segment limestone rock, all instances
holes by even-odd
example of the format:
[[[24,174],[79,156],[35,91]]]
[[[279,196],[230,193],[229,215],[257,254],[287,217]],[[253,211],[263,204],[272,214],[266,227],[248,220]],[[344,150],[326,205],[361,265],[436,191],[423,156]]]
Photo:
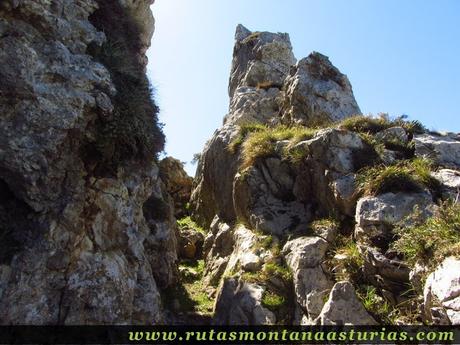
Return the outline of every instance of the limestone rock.
[[[432,159],[438,164],[444,167],[458,169],[460,168],[460,140],[458,135],[447,135],[425,134],[414,136],[415,148],[415,152],[416,156],[425,157]]]
[[[287,78],[283,87],[286,93],[286,96],[283,108],[283,117],[286,122],[293,123],[298,123],[306,125],[311,125],[340,120],[346,117],[359,114],[361,113],[353,94],[351,85],[348,80],[348,78],[332,65],[328,58],[320,53],[314,52],[306,58],[299,61],[296,66],[292,68],[290,74]]]
[[[162,159],[159,165],[160,169],[160,176],[166,188],[166,191],[170,194],[174,201],[175,207],[175,216],[178,220],[186,215],[186,208],[191,196],[191,191],[193,179],[185,172],[183,165],[180,161],[171,157]]]
[[[205,239],[203,250],[203,254],[205,258],[206,264],[204,275],[205,283],[206,285],[217,286],[227,267],[230,256],[233,251],[234,242],[233,231],[234,229],[227,224],[223,222],[216,216],[211,226],[211,230]]]
[[[295,63],[295,58],[292,52],[292,48],[288,34],[277,34],[266,32],[251,32],[240,24],[236,29],[235,40],[231,73],[229,85],[229,96],[232,98],[236,89],[241,86],[248,86],[255,87],[262,83],[269,83],[279,88],[283,83],[284,79],[289,72],[289,67]]]
[[[379,246],[391,237],[391,233],[392,226],[401,221],[413,213],[415,206],[421,212],[420,217],[426,218],[432,215],[435,208],[431,195],[428,193],[406,193],[402,192],[394,193],[390,192],[376,196],[372,196],[361,198],[357,203],[355,219],[357,223],[355,233],[357,239],[374,245]]]
[[[202,250],[204,241],[204,234],[194,229],[189,228],[179,229],[179,254],[182,258],[191,259],[197,258],[200,259],[202,254]]]
[[[434,272],[429,275],[426,281],[424,291],[424,304],[425,314],[429,321],[433,321],[439,313],[436,308],[443,308],[447,316],[451,325],[460,325],[460,260],[453,257],[448,257],[438,266]],[[444,318],[440,318],[441,322]]]
[[[321,265],[329,245],[327,241],[320,237],[301,237],[294,240],[288,241],[283,248],[282,253],[288,265],[293,273],[293,280],[295,295],[299,312],[303,317],[304,321],[297,321],[303,323],[313,323],[313,321],[319,314],[324,304],[324,298],[329,292],[333,285],[332,281],[326,275]]]
[[[215,308],[214,321],[214,325],[270,325],[275,324],[276,320],[275,315],[261,304],[264,291],[263,287],[259,285],[245,282],[241,280],[237,280],[233,278],[224,279],[223,285],[218,296]]]
[[[460,171],[449,169],[440,169],[439,171],[432,173],[432,176],[440,182],[442,186],[442,193],[444,198],[453,200],[459,203],[460,187]]]
[[[292,194],[292,189],[295,181],[284,171],[273,168],[273,164],[280,169],[279,160],[276,163],[268,161],[248,170],[244,175],[237,174],[234,183],[233,202],[237,217],[242,220],[246,220],[253,228],[269,234],[282,235],[289,232],[295,232],[305,228],[311,216],[307,205],[293,199]]]
[[[398,143],[403,144],[408,142],[409,140],[408,135],[405,130],[404,128],[397,126],[396,127],[392,127],[379,132],[375,135],[375,139],[380,142],[385,144]]]
[[[353,285],[350,283],[345,281],[343,282],[339,282],[335,284],[330,293],[329,298],[317,319],[318,324],[323,325],[377,325],[376,321],[371,317],[357,297]]]
[[[99,125],[115,115],[113,100],[118,91],[107,68],[87,54],[90,47],[102,45],[106,36],[91,24],[89,18],[98,7],[98,1],[2,1],[0,8],[0,148],[0,235],[3,244],[8,244],[8,250],[0,249],[0,324],[156,324],[164,320],[159,287],[166,287],[174,281],[176,262],[175,224],[169,198],[163,189],[157,166],[151,159],[143,160],[133,157],[112,166],[104,165],[96,149],[95,138],[101,135]],[[146,16],[151,17],[148,0],[130,3]]]

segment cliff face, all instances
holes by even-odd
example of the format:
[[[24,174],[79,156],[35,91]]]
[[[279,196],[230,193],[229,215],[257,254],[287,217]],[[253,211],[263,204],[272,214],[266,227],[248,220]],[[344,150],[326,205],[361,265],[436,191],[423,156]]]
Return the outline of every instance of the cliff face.
[[[152,1],[60,1],[14,0],[0,3],[0,150],[0,324],[51,324],[158,323],[163,317],[159,289],[174,283],[176,254],[174,208],[166,191],[159,178],[159,169],[154,160],[155,154],[163,148],[164,137],[157,124],[157,112],[144,71],[146,59],[144,54],[153,32],[153,19],[149,7]]]
[[[159,323],[270,324],[342,324],[413,323],[460,324],[460,205],[460,138],[458,134],[428,132],[420,123],[402,118],[362,116],[347,78],[324,55],[315,52],[297,62],[287,34],[251,31],[238,25],[229,85],[230,106],[221,128],[216,131],[203,150],[194,181],[185,174],[180,161],[169,157],[158,163],[157,156],[165,144],[150,86],[145,75],[146,53],[154,27],[149,0],[55,0],[7,0],[0,3],[0,324],[155,324]]]
[[[230,106],[222,127],[216,131],[203,150],[194,183],[191,204],[194,219],[209,230],[203,246],[205,260],[204,281],[210,294],[215,296],[213,322],[217,324],[357,324],[432,322],[446,324],[458,322],[458,312],[454,305],[460,277],[458,273],[449,278],[442,274],[455,271],[458,259],[444,259],[449,256],[459,257],[458,246],[460,239],[457,226],[460,212],[458,201],[460,140],[457,134],[428,133],[420,123],[403,118],[391,119],[384,115],[373,117],[362,116],[353,95],[350,82],[325,56],[315,52],[297,62],[293,55],[288,35],[250,31],[240,25],[236,30],[233,60],[229,85]],[[437,290],[444,278],[446,291]],[[435,294],[445,301],[437,305]]]

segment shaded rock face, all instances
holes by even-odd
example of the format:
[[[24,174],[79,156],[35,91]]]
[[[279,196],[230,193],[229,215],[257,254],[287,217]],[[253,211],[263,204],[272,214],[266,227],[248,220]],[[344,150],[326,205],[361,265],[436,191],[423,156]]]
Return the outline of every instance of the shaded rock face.
[[[349,82],[329,61],[326,57],[315,52],[294,67],[295,62],[288,34],[261,32],[251,32],[239,24],[235,36],[235,45],[229,84],[230,106],[229,112],[225,117],[223,127],[217,130],[204,148],[197,170],[191,201],[193,215],[203,226],[209,226],[216,214],[224,222],[232,222],[239,216],[235,211],[234,181],[240,164],[240,154],[230,152],[228,146],[238,133],[238,126],[247,123],[275,124],[283,122],[287,124],[295,124],[302,118],[307,122],[317,122],[319,118],[330,121],[339,119],[359,113]],[[268,223],[263,215],[261,220],[253,220],[261,224]],[[259,167],[259,173],[263,174],[263,168]],[[282,213],[286,205],[280,205]],[[309,206],[299,205],[299,209]],[[271,201],[259,201],[265,203]]]
[[[162,160],[159,165],[160,171],[160,176],[165,186],[168,193],[174,201],[174,211],[175,217],[179,219],[187,215],[187,211],[188,203],[190,199],[193,179],[185,172],[182,162],[172,157],[167,157]]]
[[[114,82],[115,73],[86,54],[89,44],[99,46],[105,42],[106,35],[95,28],[87,18],[98,8],[98,1],[3,1],[0,5],[0,165],[0,237],[12,246],[0,247],[0,324],[98,324],[121,323],[148,324],[161,322],[163,318],[159,287],[166,287],[175,280],[176,250],[174,209],[159,176],[159,170],[153,159],[139,159],[136,155],[104,167],[96,143],[102,123],[120,110],[115,99],[120,93]],[[141,34],[139,46],[147,47],[153,29],[149,2],[128,2],[121,7],[124,17],[136,12]],[[144,79],[141,60],[132,77]],[[137,53],[140,61],[144,52],[140,48]]]

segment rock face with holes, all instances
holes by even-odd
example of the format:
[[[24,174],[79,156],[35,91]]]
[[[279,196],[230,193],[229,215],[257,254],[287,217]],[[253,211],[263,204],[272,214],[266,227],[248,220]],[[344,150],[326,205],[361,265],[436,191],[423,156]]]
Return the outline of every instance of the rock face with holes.
[[[0,273],[0,324],[154,324],[162,321],[163,315],[159,290],[170,285],[176,280],[176,247],[174,207],[159,177],[159,168],[152,159],[142,159],[136,156],[109,164],[99,157],[94,143],[102,124],[119,111],[114,100],[119,92],[114,82],[111,70],[87,53],[89,46],[101,46],[110,32],[98,31],[90,18],[104,2],[92,0],[78,1],[7,0],[0,3]],[[145,52],[153,32],[153,18],[149,8],[152,1],[123,1],[110,4],[120,12],[119,20],[133,20],[139,25],[139,33],[132,38],[139,50],[131,53],[137,54],[136,73],[144,78]]]

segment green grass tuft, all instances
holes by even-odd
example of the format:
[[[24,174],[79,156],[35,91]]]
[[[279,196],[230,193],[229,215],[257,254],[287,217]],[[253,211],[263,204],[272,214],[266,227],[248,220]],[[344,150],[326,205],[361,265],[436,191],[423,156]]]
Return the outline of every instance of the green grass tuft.
[[[179,228],[190,228],[195,230],[204,234],[206,233],[206,231],[194,221],[192,220],[190,216],[188,216],[181,219],[177,220],[177,225],[178,223]]]
[[[358,115],[346,118],[337,124],[339,128],[341,128],[356,132],[374,134],[386,129],[397,126],[403,127],[409,134],[417,134],[426,132],[426,128],[418,121],[407,121],[407,116],[401,116],[395,119],[390,119],[387,114],[382,114],[376,117],[370,116]]]
[[[286,159],[290,159],[293,161],[297,161],[307,154],[306,153],[292,148],[299,142],[313,138],[319,129],[299,126],[294,126],[290,127],[282,125],[274,127],[269,127],[262,125],[251,125],[241,126],[239,134],[229,146],[230,151],[235,152],[238,147],[242,146],[243,168],[253,165],[258,158],[274,156],[280,156]],[[287,139],[289,143],[283,152],[276,152],[276,143]]]
[[[337,281],[348,280],[355,282],[360,282],[362,279],[362,268],[364,264],[364,259],[356,243],[351,236],[339,235],[335,241],[327,256],[327,265],[334,274]]]
[[[423,222],[419,222],[412,226],[398,227],[394,230],[397,240],[393,242],[392,248],[404,254],[405,261],[412,265],[419,261],[430,268],[434,268],[443,261],[443,259],[449,256],[453,256],[460,257],[460,205],[452,203],[444,203],[434,216]],[[414,220],[417,219],[415,214]]]
[[[285,305],[286,301],[285,297],[274,292],[270,291],[266,291],[263,295],[262,300],[262,305],[268,309],[272,311],[276,311]]]
[[[430,189],[435,194],[439,194],[440,185],[438,181],[430,175],[433,168],[432,162],[424,158],[415,158],[417,159],[401,161],[393,165],[388,166],[382,165],[375,166],[364,169],[359,172],[357,177],[357,181],[361,191],[365,194],[370,195],[376,195],[388,192],[396,192],[400,191],[409,192],[418,192],[422,191],[426,188]]]
[[[372,314],[379,322],[383,324],[390,325],[394,324],[396,320],[400,314],[400,311],[389,303],[387,300],[379,295],[375,287],[371,286],[364,285],[359,287],[357,294],[366,310]]]

